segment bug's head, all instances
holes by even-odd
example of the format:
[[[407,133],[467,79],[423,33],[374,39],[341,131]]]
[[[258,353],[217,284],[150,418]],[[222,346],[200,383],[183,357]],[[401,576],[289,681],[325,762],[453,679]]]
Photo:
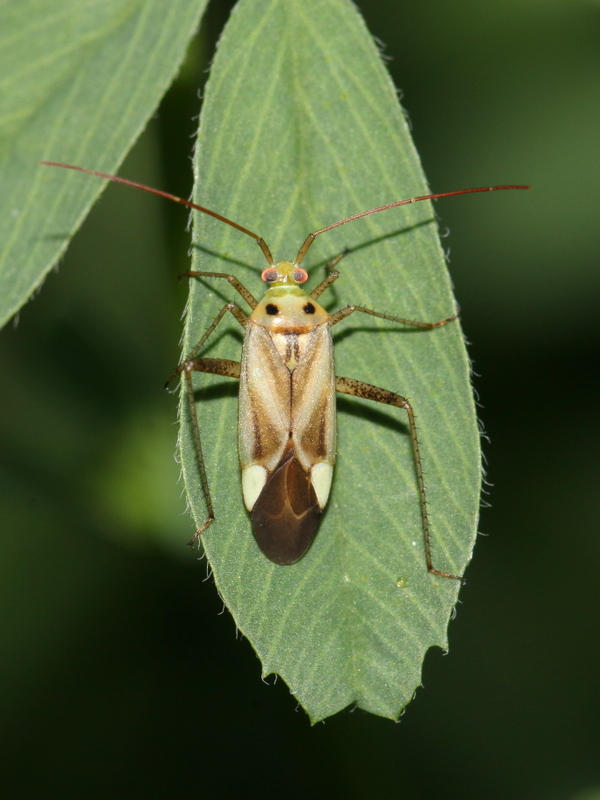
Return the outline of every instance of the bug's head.
[[[281,261],[263,270],[261,277],[264,282],[270,287],[276,286],[297,285],[308,281],[308,274],[305,270],[290,262],[286,261]]]

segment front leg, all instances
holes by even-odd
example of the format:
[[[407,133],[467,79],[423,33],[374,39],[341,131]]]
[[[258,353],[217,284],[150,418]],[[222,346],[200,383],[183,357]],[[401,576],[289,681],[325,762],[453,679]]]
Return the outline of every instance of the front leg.
[[[184,277],[191,277],[189,278],[214,277],[223,278],[227,280],[246,301],[253,310],[257,306],[258,302],[247,288],[239,280],[236,276],[228,273],[221,273],[209,271],[188,271],[177,276],[181,279]]]
[[[325,269],[331,273],[309,294],[314,299],[318,298],[325,290],[339,278],[340,273],[334,267],[340,262],[342,258],[350,252],[347,248],[325,265]]]
[[[408,417],[419,495],[424,543],[427,569],[431,574],[463,581],[461,576],[438,570],[433,566],[431,550],[430,530],[421,456],[413,408],[407,399],[391,391],[369,384],[349,378],[336,376],[336,391],[346,394],[405,409]]]

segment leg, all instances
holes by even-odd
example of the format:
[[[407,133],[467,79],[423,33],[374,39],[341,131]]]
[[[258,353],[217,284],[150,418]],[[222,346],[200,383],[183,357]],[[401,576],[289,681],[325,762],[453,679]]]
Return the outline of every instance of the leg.
[[[414,412],[410,403],[406,398],[387,390],[359,381],[348,378],[336,376],[336,391],[353,396],[365,398],[377,402],[405,409],[407,411],[418,486],[427,569],[431,574],[463,581],[462,577],[434,568],[432,560],[429,522],[421,457]]]
[[[224,359],[194,358],[229,310],[244,328],[248,318],[235,303],[227,303],[221,309],[196,346],[166,382],[165,387],[177,376],[183,372],[186,380],[186,391],[190,412],[190,418],[194,443],[203,491],[206,500],[207,510],[207,519],[196,532],[190,542],[190,546],[198,539],[214,520],[213,506],[208,483],[194,398],[192,375],[194,371],[224,375],[239,378],[240,372],[240,363]]]
[[[215,318],[198,343],[168,379],[165,384],[166,389],[173,379],[186,369],[186,365],[192,362],[197,354],[202,348],[210,336],[214,331],[228,310],[244,328],[248,318],[235,303],[231,302],[224,305]]]
[[[199,271],[189,271],[179,275],[178,278],[187,277],[218,277],[227,279],[230,283],[239,293],[253,309],[257,306],[258,302],[245,286],[234,276],[227,273],[223,273]]]
[[[309,295],[314,299],[318,297],[338,278],[340,273],[336,270],[334,268],[339,262],[350,250],[346,249],[340,253],[340,254],[325,265],[325,269],[332,273],[326,277]]]
[[[182,366],[186,380],[186,391],[190,413],[192,432],[202,486],[207,508],[207,519],[196,532],[188,544],[192,546],[212,523],[215,518],[201,442],[200,430],[196,411],[192,378],[192,372],[197,371],[239,378],[241,366],[239,362],[222,359],[187,359]]]
[[[354,312],[357,311],[373,316],[416,328],[428,330],[440,327],[456,319],[458,315],[454,315],[433,323],[414,321],[375,311],[361,306],[349,305],[332,314],[330,320],[331,325],[334,325],[347,317]]]

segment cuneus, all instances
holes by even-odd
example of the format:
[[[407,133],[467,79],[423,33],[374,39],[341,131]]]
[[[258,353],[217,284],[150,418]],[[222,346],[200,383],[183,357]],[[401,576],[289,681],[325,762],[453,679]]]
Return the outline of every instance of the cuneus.
[[[461,577],[435,568],[432,559],[430,531],[421,455],[413,407],[407,398],[388,390],[335,374],[332,335],[332,328],[355,311],[426,331],[452,323],[456,314],[434,322],[414,321],[350,304],[330,315],[316,300],[340,275],[335,268],[343,253],[327,265],[329,275],[308,294],[300,286],[309,278],[301,264],[316,236],[359,218],[418,201],[476,192],[530,188],[516,185],[479,188],[409,198],[364,211],[334,223],[307,235],[294,261],[275,262],[266,243],[260,236],[211,210],[156,189],[110,175],[64,164],[45,162],[50,165],[74,169],[155,193],[219,219],[257,241],[269,266],[261,273],[268,290],[260,301],[232,274],[193,270],[183,274],[190,278],[217,278],[229,281],[252,310],[249,315],[233,302],[226,302],[192,351],[177,368],[166,384],[183,373],[186,384],[195,446],[208,515],[190,543],[201,537],[215,519],[203,453],[192,380],[193,372],[211,373],[239,379],[239,453],[244,503],[250,515],[254,537],[262,553],[275,564],[290,565],[300,560],[312,546],[330,493],[336,453],[335,392],[342,393],[402,409],[407,413],[418,490],[427,570],[434,575],[457,580]],[[241,362],[199,356],[208,340],[229,312],[245,330]]]

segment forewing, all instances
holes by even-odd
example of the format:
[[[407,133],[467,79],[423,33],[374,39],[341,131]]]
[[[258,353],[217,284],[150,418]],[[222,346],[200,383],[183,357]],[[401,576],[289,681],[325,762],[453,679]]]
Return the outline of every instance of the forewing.
[[[280,462],[289,437],[291,422],[291,375],[275,348],[267,331],[262,327],[251,322],[247,325],[242,360],[239,394],[239,456],[242,469],[255,464],[263,466],[271,473]]]
[[[294,456],[290,447],[275,471],[270,476],[252,511],[252,527],[255,538],[262,552],[273,562],[282,565],[292,564],[301,559],[309,549],[316,535],[322,512],[309,476]]]
[[[316,463],[324,461],[332,465],[335,461],[336,433],[335,406],[335,380],[333,350],[330,325],[327,323],[316,327],[310,333],[300,361],[292,375],[292,429],[296,455],[305,470],[309,470]]]

